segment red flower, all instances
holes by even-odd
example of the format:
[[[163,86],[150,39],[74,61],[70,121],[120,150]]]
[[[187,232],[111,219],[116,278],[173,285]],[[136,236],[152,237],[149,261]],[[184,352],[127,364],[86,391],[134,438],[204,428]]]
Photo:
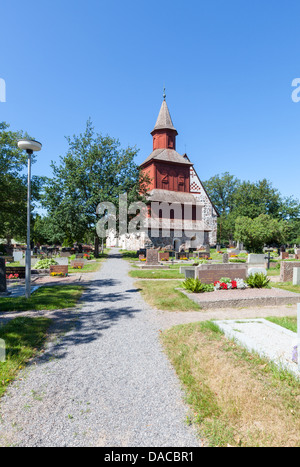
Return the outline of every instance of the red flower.
[[[237,288],[237,282],[234,280],[232,280],[231,283],[233,289],[236,288]]]
[[[224,283],[220,283],[220,288],[226,290],[228,289],[226,288],[228,288],[226,283],[222,282]]]
[[[215,281],[214,283],[214,287],[215,286],[221,282],[219,281]]]

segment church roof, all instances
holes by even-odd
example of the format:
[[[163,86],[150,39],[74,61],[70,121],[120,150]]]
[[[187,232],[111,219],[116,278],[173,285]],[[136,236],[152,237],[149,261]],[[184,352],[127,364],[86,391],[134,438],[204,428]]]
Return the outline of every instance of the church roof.
[[[168,129],[173,130],[177,132],[173,124],[167,104],[164,98],[161,108],[154,128],[151,134],[155,131],[157,130],[164,129]]]
[[[157,149],[153,151],[141,165],[144,165],[153,159],[156,160],[176,163],[183,164],[191,166],[193,165],[192,163],[177,152],[175,150],[171,149],[161,148],[163,149]]]
[[[155,201],[171,203],[178,203],[197,204],[197,201],[194,195],[190,193],[173,191],[161,189],[153,189],[151,190],[150,190],[147,197],[148,201]]]

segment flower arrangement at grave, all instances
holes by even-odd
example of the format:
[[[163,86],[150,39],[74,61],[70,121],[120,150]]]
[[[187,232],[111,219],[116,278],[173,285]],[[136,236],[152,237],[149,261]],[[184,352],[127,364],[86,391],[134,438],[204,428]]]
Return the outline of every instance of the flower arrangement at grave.
[[[17,279],[19,278],[19,274],[8,274],[10,275],[6,275],[6,279],[10,280]]]
[[[53,272],[49,274],[51,275],[49,276],[55,277],[53,276],[57,276],[64,277],[69,275],[62,272]]]
[[[249,286],[245,283],[243,279],[239,279],[231,280],[228,278],[222,278],[218,281],[214,281],[214,291],[221,290],[240,289],[244,289],[248,287]]]

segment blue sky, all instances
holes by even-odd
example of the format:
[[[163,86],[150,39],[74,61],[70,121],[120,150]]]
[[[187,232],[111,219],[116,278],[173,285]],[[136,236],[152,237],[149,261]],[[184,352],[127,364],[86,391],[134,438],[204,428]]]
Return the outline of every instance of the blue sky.
[[[65,137],[83,132],[88,118],[92,120],[96,131],[119,139],[122,147],[135,146],[140,149],[136,162],[140,163],[153,151],[151,134],[162,102],[163,86],[166,85],[167,101],[174,124],[178,131],[177,150],[181,153],[187,152],[202,180],[227,171],[241,179],[255,181],[266,178],[285,196],[293,196],[300,199],[300,104],[292,101],[292,81],[300,76],[299,44],[300,40],[300,2],[296,0],[283,1],[273,0],[189,0],[185,2],[177,0],[155,0],[148,2],[141,0],[71,0],[26,0],[2,0],[0,8],[0,77],[6,81],[6,103],[0,103],[0,121],[7,121],[13,130],[23,129],[43,143],[43,148],[33,169],[33,174],[51,176],[50,162],[65,154],[67,147]]]

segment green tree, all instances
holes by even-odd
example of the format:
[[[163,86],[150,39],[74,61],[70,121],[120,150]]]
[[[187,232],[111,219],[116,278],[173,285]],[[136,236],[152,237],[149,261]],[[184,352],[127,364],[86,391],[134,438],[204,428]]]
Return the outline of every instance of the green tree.
[[[43,205],[48,211],[48,215],[51,219],[53,228],[53,234],[59,235],[63,232],[66,240],[81,242],[88,231],[96,234],[97,217],[96,210],[99,203],[107,201],[117,204],[119,195],[124,193],[128,194],[128,202],[141,198],[140,192],[145,192],[149,180],[141,173],[139,168],[134,161],[137,152],[136,148],[122,149],[118,140],[107,136],[95,134],[92,122],[88,119],[85,132],[79,136],[67,137],[69,147],[65,156],[60,158],[60,166],[52,162],[53,177],[47,179],[43,201]]]
[[[236,219],[234,236],[236,240],[242,241],[246,249],[250,252],[257,253],[262,253],[264,245],[280,244],[284,242],[289,232],[289,227],[286,221],[275,219],[266,214],[260,214],[259,216],[253,219],[245,216],[241,216]]]
[[[270,181],[264,179],[257,182],[241,181],[226,172],[221,177],[218,175],[204,182],[207,191],[220,214],[218,221],[218,238],[220,242],[225,242],[232,239],[236,236],[235,229],[237,218],[242,217],[246,217],[250,219],[254,219],[263,214],[267,215],[275,219],[288,221],[289,226],[294,228],[290,230],[290,235],[285,237],[290,239],[298,237],[297,230],[297,220],[300,214],[300,202],[292,197],[283,198],[277,189],[273,187]]]
[[[265,179],[254,183],[249,181],[245,181],[241,183],[234,193],[233,200],[235,217],[242,216],[250,217],[252,219],[257,217],[261,214],[266,214],[276,218],[280,218],[280,209],[282,206],[282,200],[279,191],[273,187],[271,183]]]
[[[223,176],[217,175],[212,177],[208,180],[203,183],[209,195],[212,202],[217,209],[220,215],[230,213],[234,209],[235,203],[234,198],[236,191],[240,185],[240,180],[226,172],[221,175]]]
[[[20,132],[13,132],[9,130],[9,125],[4,122],[0,122],[0,183],[1,187],[0,194],[0,236],[6,239],[8,245],[13,237],[26,238],[27,200],[27,177],[24,171],[27,165],[27,155],[17,147],[17,141],[22,138],[29,136]],[[39,200],[40,191],[43,180],[40,176],[39,177],[32,177],[32,189],[31,198],[33,211],[35,207],[35,202]],[[31,162],[35,163],[35,157],[33,154]]]

